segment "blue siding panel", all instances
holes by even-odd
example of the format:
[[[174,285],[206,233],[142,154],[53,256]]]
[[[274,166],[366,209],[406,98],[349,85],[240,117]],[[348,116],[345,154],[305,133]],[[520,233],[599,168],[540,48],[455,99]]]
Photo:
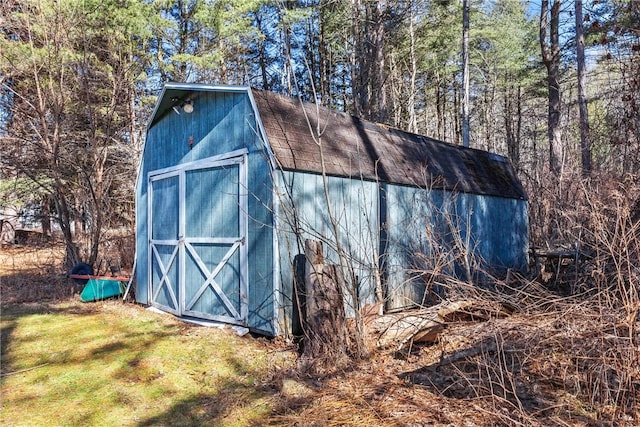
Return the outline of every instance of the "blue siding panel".
[[[361,304],[375,302],[375,276],[378,272],[376,254],[380,254],[384,266],[387,306],[390,310],[431,303],[425,284],[425,274],[453,274],[463,280],[467,279],[467,264],[473,276],[481,272],[501,274],[508,268],[527,270],[527,202],[490,196],[483,196],[387,184],[333,177],[327,177],[328,189],[334,215],[338,221],[342,245],[351,256],[350,260],[360,281]],[[280,197],[283,204],[278,230],[281,270],[280,274],[284,318],[289,322],[293,306],[294,256],[303,253],[305,238],[334,241],[334,234],[328,215],[321,175],[286,170],[281,176],[280,188],[286,189]],[[337,263],[336,250],[329,244],[325,244],[326,263]],[[347,297],[347,310],[352,313],[353,301]],[[512,230],[508,235],[505,230]]]
[[[425,268],[424,264],[430,260],[430,252],[431,234],[438,232],[432,227],[434,212],[434,201],[427,197],[427,193],[419,188],[385,185],[383,190],[385,203],[386,213],[384,259],[387,287],[386,292],[387,304],[388,308],[401,308],[410,306],[421,302],[424,295],[424,288],[419,280],[412,280],[417,271]]]
[[[285,327],[289,326],[293,308],[293,297],[294,260],[297,255],[304,254],[304,240],[308,239],[321,240],[323,244],[326,264],[339,264],[335,233],[328,212],[323,180],[321,175],[298,172],[284,171],[279,176],[279,201],[281,205],[278,221],[278,238],[281,270],[280,275],[282,291],[282,309]],[[377,260],[375,256],[379,245],[378,236],[378,213],[377,184],[373,182],[353,180],[336,177],[327,177],[327,185],[331,207],[338,224],[339,240],[347,258],[349,265],[353,267],[353,280],[357,280],[360,304],[375,302],[375,277]],[[353,314],[355,303],[348,290],[345,293],[345,305],[348,313]]]
[[[240,234],[238,196],[239,169],[237,165],[228,167],[221,167],[201,169],[186,172],[186,205],[191,206],[198,206],[198,209],[189,210],[186,220],[186,237],[236,237]]]
[[[248,158],[248,181],[249,185],[248,212],[249,219],[247,240],[249,259],[249,323],[255,330],[264,331],[270,334],[275,333],[274,319],[277,315],[274,311],[274,300],[275,296],[273,278],[274,265],[273,242],[273,208],[272,197],[273,185],[271,175],[271,169],[264,152],[254,145],[251,149]],[[257,144],[256,136],[252,129],[246,129],[246,138]]]
[[[427,278],[441,274],[451,274],[462,280],[469,280],[469,271],[476,280],[492,275],[503,275],[508,268],[523,271],[528,269],[528,228],[527,201],[496,197],[401,186],[386,185],[385,196],[387,213],[385,260],[387,276],[387,306],[391,309],[398,309],[418,304],[429,303],[429,291],[438,293],[438,289],[426,289]]]
[[[138,182],[136,186],[136,249],[135,274],[136,278],[135,293],[135,298],[138,303],[145,304],[149,303],[148,287],[149,273],[148,263],[149,255],[148,249],[149,249],[148,223],[147,214],[147,188],[146,180],[138,176]],[[140,183],[144,180],[144,184]]]

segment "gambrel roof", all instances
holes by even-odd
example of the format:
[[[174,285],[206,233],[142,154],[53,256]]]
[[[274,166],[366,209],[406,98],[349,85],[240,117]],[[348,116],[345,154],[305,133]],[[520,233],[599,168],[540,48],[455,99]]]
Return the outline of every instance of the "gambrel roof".
[[[503,156],[481,150],[463,147],[367,121],[311,103],[269,92],[246,87],[172,83],[166,85],[165,91],[150,120],[150,126],[182,100],[189,98],[195,92],[246,92],[251,97],[277,167],[287,170],[321,173],[324,158],[325,172],[329,175],[377,181],[388,183],[441,189],[525,200],[527,196],[509,161]]]
[[[326,174],[415,186],[437,188],[520,199],[526,199],[526,195],[508,160],[502,156],[481,150],[467,148],[443,142],[424,136],[406,132],[380,124],[369,122],[313,104],[265,91],[251,90],[270,145],[281,169],[321,173],[321,147]]]

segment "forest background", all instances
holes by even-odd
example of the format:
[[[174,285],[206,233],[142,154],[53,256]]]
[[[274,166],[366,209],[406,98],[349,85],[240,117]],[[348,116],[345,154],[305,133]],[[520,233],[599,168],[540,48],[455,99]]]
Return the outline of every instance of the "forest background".
[[[462,143],[462,2],[453,0],[349,1],[194,0],[190,1],[83,0],[2,0],[0,27],[0,139],[2,146],[0,181],[1,205],[42,222],[43,233],[50,234],[51,218],[64,237],[69,267],[81,260],[96,265],[109,230],[122,229],[133,232],[133,189],[146,123],[163,83],[170,81],[249,85],[310,100],[373,121],[454,143]],[[640,163],[640,2],[615,0],[469,0],[470,146],[503,154],[510,159],[530,193],[531,241],[536,246],[575,245],[586,234],[564,220],[584,204],[586,195],[603,186],[624,193],[632,206],[637,195],[628,191]]]
[[[367,119],[457,144],[463,143],[463,4],[469,4],[469,145],[508,156],[529,194],[530,246],[567,255],[568,264],[532,266],[531,276],[499,278],[493,290],[456,283],[463,297],[497,302],[518,313],[498,332],[487,327],[490,350],[482,346],[485,338],[473,324],[465,336],[479,338],[481,353],[443,363],[441,355],[436,369],[448,378],[459,378],[459,389],[445,381],[439,392],[475,398],[491,395],[494,407],[508,408],[507,426],[516,418],[526,425],[547,412],[564,420],[585,412],[596,425],[635,425],[640,417],[640,351],[638,327],[640,301],[640,2],[635,0],[415,0],[400,1],[324,0],[277,1],[265,0],[57,0],[1,0],[0,5],[0,237],[19,220],[38,224],[44,238],[53,236],[64,244],[66,270],[84,260],[103,272],[115,256],[125,269],[133,264],[134,187],[147,121],[164,83],[171,81],[247,85],[298,97]],[[435,376],[416,373],[416,383]]]

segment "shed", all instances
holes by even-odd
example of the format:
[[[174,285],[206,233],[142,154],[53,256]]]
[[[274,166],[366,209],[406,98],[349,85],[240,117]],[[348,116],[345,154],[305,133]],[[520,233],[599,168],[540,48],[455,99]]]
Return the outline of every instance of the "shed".
[[[237,324],[267,335],[289,334],[292,328],[295,271],[306,238],[324,240],[328,262],[336,262],[337,247],[347,256],[357,297],[347,299],[348,311],[376,300],[376,290],[384,299],[388,311],[427,303],[429,276],[442,272],[469,279],[513,269],[525,271],[528,264],[528,200],[508,160],[496,154],[450,144],[367,121],[309,103],[248,87],[174,83],[165,85],[149,121],[136,187],[137,248],[136,300],[179,316]]]

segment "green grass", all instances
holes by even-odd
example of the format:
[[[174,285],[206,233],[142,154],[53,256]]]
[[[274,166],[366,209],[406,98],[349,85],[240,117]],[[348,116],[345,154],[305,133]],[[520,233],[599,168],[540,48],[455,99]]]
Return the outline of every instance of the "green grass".
[[[179,321],[170,316],[153,313],[136,306],[113,302],[85,304],[74,302],[49,305],[23,305],[3,309],[1,316],[2,337],[0,425],[6,426],[167,425],[258,425],[271,414],[272,388],[263,386],[271,371],[267,344],[262,340],[238,337],[229,331],[190,325]]]

